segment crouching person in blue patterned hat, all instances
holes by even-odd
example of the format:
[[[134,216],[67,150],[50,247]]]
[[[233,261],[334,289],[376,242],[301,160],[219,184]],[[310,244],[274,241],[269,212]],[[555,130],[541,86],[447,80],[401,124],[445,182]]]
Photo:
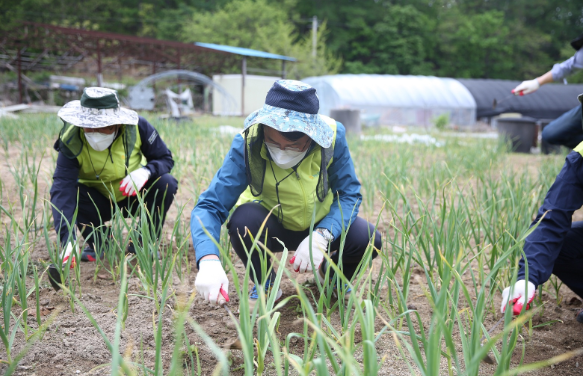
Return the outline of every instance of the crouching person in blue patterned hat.
[[[360,187],[346,141],[344,126],[330,118],[318,114],[319,102],[315,89],[300,81],[280,80],[275,83],[268,93],[263,108],[253,113],[246,119],[243,132],[235,137],[223,164],[214,177],[209,187],[200,197],[191,215],[191,230],[198,268],[195,285],[200,296],[212,304],[222,304],[228,300],[229,282],[219,259],[219,251],[211,238],[219,239],[221,226],[227,219],[231,210],[236,207],[227,224],[232,247],[250,271],[252,281],[257,283],[251,291],[249,298],[250,308],[254,306],[258,298],[258,288],[269,293],[275,274],[271,268],[268,256],[261,250],[255,249],[248,253],[263,221],[267,218],[261,240],[270,251],[275,252],[284,250],[281,242],[296,254],[290,260],[296,273],[312,272],[312,265],[321,282],[326,285],[325,275],[335,275],[324,256],[328,251],[331,261],[338,264],[342,229],[348,229],[342,254],[342,272],[349,280],[354,276],[367,249],[372,249],[373,258],[381,248],[381,236],[372,224],[357,216],[361,200]],[[310,233],[311,223],[315,212],[314,232]],[[267,269],[262,270],[262,259],[267,259]],[[276,299],[281,298],[282,290],[276,292]],[[351,292],[345,291],[345,298]]]
[[[69,257],[76,241],[74,232],[70,234],[76,209],[77,211],[75,222],[85,241],[85,246],[81,253],[81,261],[96,261],[108,236],[101,225],[110,220],[115,211],[114,204],[126,215],[136,213],[139,203],[136,192],[142,192],[144,203],[152,215],[153,225],[159,236],[166,214],[172,203],[178,186],[176,179],[170,175],[174,162],[171,153],[154,127],[134,111],[120,107],[116,90],[96,87],[89,87],[84,90],[81,100],[69,102],[59,110],[58,115],[64,124],[54,148],[59,151],[50,194],[55,227],[63,249],[63,262],[70,265]],[[130,244],[126,252],[135,253],[134,245]],[[51,275],[56,278],[58,271],[53,265]],[[54,282],[59,279],[52,278],[53,287],[59,288]]]

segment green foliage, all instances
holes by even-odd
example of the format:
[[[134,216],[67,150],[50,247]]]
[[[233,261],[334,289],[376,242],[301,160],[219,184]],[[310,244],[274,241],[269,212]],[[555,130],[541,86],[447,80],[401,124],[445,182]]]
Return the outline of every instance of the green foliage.
[[[503,13],[495,11],[463,17],[459,14],[451,15],[438,27],[442,38],[441,51],[447,58],[443,60],[449,62],[440,68],[443,75],[457,77],[488,77],[488,70],[493,68],[504,70],[511,62],[506,58],[511,52],[511,46],[501,42],[508,38],[509,31],[503,21]]]
[[[295,78],[339,72],[346,73],[411,74],[477,78],[530,79],[546,72],[556,63],[571,57],[574,52],[568,42],[583,30],[583,4],[570,0],[458,0],[394,0],[390,1],[360,0],[283,0],[129,0],[121,3],[110,0],[79,1],[45,0],[5,0],[0,3],[0,30],[14,28],[18,20],[24,20],[171,40],[212,42],[257,49],[296,57],[300,63],[288,65],[291,77]],[[249,60],[249,67],[271,70],[273,74],[282,67],[278,61]],[[319,23],[316,59],[312,58],[311,31],[313,16],[317,16]],[[583,82],[582,74],[571,77],[568,82]]]
[[[434,119],[434,124],[436,128],[440,130],[444,130],[446,128],[449,123],[449,113],[445,113],[438,116]]]
[[[417,74],[429,74],[441,76],[483,78],[530,79],[549,70],[553,63],[562,61],[575,53],[567,43],[581,32],[583,21],[580,16],[583,10],[581,3],[567,0],[515,0],[510,2],[505,0],[462,0],[453,2],[444,0],[427,1],[417,0],[396,0],[389,2],[340,0],[326,1],[298,0],[297,10],[305,17],[316,15],[320,19],[327,20],[330,32],[327,44],[331,51],[344,59],[343,73]],[[301,24],[298,29],[305,30],[309,25]],[[567,54],[561,55],[563,49],[567,49]]]
[[[191,21],[184,25],[183,33],[185,41],[190,42],[195,41],[222,44],[255,49],[283,55],[296,57],[300,62],[291,65],[288,77],[298,79],[309,76],[337,73],[340,67],[340,61],[332,56],[326,48],[326,28],[324,24],[320,29],[317,36],[317,51],[316,58],[312,58],[312,42],[310,34],[305,37],[294,32],[294,26],[290,19],[286,3],[278,5],[269,3],[265,0],[244,0],[231,2],[215,12],[203,12],[194,14]],[[253,62],[254,67],[258,66],[276,71],[280,69],[280,61],[272,61],[258,60]]]
[[[402,6],[396,5],[388,8],[383,18],[373,25],[363,25],[362,32],[355,40],[351,42],[352,48],[345,64],[345,72],[350,73],[408,74],[431,74],[431,64],[426,62],[425,41],[430,37],[428,25],[432,24],[429,18],[411,5]],[[364,61],[354,59],[359,55],[365,55]]]
[[[25,20],[71,27],[78,27],[86,29],[108,31],[141,36],[160,37],[164,35],[174,40],[178,35],[168,31],[180,32],[179,26],[185,18],[197,10],[213,10],[229,1],[227,0],[208,1],[204,0],[145,0],[129,0],[122,2],[110,0],[74,1],[50,0],[24,0],[20,1],[8,0],[0,3],[0,15],[12,23],[8,27],[12,26],[16,20]]]
[[[340,71],[342,64],[342,60],[334,55],[326,46],[326,37],[328,34],[327,24],[323,23],[318,29],[316,39],[316,56],[312,56],[312,40],[309,36],[299,40],[292,48],[290,55],[298,59],[298,62],[292,64],[288,73],[288,78],[300,79],[311,76],[318,76],[330,74],[335,74]]]
[[[530,319],[535,310],[512,319],[510,310],[503,316],[498,313],[500,290],[515,283],[521,247],[528,232],[532,217],[563,163],[562,156],[531,156],[534,169],[519,169],[503,146],[492,140],[467,138],[462,140],[434,133],[445,145],[422,147],[349,137],[350,150],[363,190],[362,215],[376,219],[375,224],[383,232],[383,247],[373,264],[372,241],[364,254],[360,272],[348,281],[341,266],[330,262],[324,284],[312,275],[316,285],[303,284],[288,267],[290,253],[285,248],[278,258],[263,247],[265,230],[255,236],[250,249],[261,247],[273,260],[276,273],[273,290],[266,294],[260,288],[258,301],[251,310],[247,299],[251,270],[237,271],[228,241],[217,240],[222,262],[236,292],[229,306],[239,317],[230,315],[241,347],[235,364],[229,363],[228,354],[215,343],[217,336],[206,332],[190,313],[197,292],[187,293],[192,287],[188,221],[183,216],[184,208],[191,208],[221,164],[233,137],[214,132],[217,125],[241,122],[236,118],[199,117],[193,127],[149,118],[176,155],[173,175],[180,181],[182,193],[178,194],[161,242],[153,236],[157,231],[139,193],[140,209],[125,220],[117,214],[111,222],[115,249],[104,250],[107,263],[66,268],[59,299],[69,299],[72,308],[88,319],[99,338],[95,342],[111,353],[93,370],[108,369],[111,375],[202,374],[201,364],[217,366],[213,374],[377,375],[385,373],[394,364],[420,375],[483,375],[480,360],[489,352],[496,362],[487,374],[508,375],[544,367],[583,353],[580,349],[543,361],[523,365],[526,350],[536,351],[528,337],[537,335]],[[2,225],[0,247],[0,300],[2,304],[0,362],[10,376],[34,342],[40,340],[58,313],[39,319],[39,288],[48,278],[34,269],[32,250],[47,247],[53,263],[60,264],[60,255],[48,233],[54,233],[47,190],[39,189],[38,182],[52,175],[57,153],[51,153],[48,161],[43,154],[62,126],[54,115],[22,115],[18,120],[0,119],[0,138],[10,177],[0,176],[0,217]],[[80,280],[79,268],[94,268],[111,273],[118,296],[114,327],[106,331],[93,305],[87,307],[81,291],[90,281]],[[139,334],[153,338],[147,360],[130,343],[124,323],[137,315],[151,317],[152,323],[141,328]],[[128,237],[135,240],[138,232],[143,242],[136,247],[137,255],[127,258],[124,254]],[[489,336],[487,321],[505,317],[504,325]],[[299,320],[291,326],[280,325],[295,305]],[[418,301],[431,309],[431,315],[423,315],[410,305]],[[276,291],[285,277],[285,298],[275,303]],[[348,228],[342,228],[338,253],[343,254]],[[400,354],[387,355],[386,342],[395,343]],[[127,304],[130,298],[144,301],[138,305]],[[201,342],[191,343],[193,329]],[[51,328],[49,343],[59,333]],[[559,288],[551,281],[546,290]],[[150,257],[158,250],[163,258]],[[198,312],[207,310],[206,306],[196,306]],[[392,355],[391,366],[384,363]],[[353,290],[348,296],[344,286]]]
[[[463,17],[459,14],[450,13],[438,26],[438,33],[441,37],[440,54],[443,58],[443,63],[438,67],[439,75],[454,77],[479,78],[488,78],[493,77],[511,79],[517,79],[516,72],[520,70],[527,72],[529,76],[539,75],[545,72],[548,68],[533,66],[531,62],[543,62],[548,63],[548,58],[542,54],[542,49],[548,40],[544,35],[539,35],[525,44],[522,39],[512,37],[530,32],[519,25],[507,25],[504,21],[504,16],[502,12],[493,10],[479,14]]]
[[[184,26],[185,41],[190,42],[196,41],[210,43],[214,43],[245,47],[255,49],[262,49],[266,47],[266,41],[270,40],[284,50],[289,48],[289,37],[293,30],[287,20],[287,15],[284,9],[270,5],[264,0],[244,0],[231,2],[215,12],[198,12],[194,14],[191,21]]]

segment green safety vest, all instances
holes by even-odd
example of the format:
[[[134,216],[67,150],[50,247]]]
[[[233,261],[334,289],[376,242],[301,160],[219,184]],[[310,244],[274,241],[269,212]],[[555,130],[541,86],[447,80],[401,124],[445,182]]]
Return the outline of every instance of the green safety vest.
[[[294,231],[303,231],[309,228],[311,223],[313,212],[315,207],[315,223],[321,221],[330,211],[334,196],[327,184],[327,171],[324,172],[325,188],[326,193],[323,198],[317,195],[318,185],[322,178],[321,169],[323,157],[327,159],[326,169],[331,165],[333,157],[333,150],[336,139],[336,121],[330,118],[321,116],[333,130],[334,134],[331,148],[323,149],[317,144],[304,159],[300,164],[297,171],[280,183],[278,188],[280,201],[283,212],[283,228]],[[248,187],[240,196],[236,206],[250,202],[257,201],[268,210],[274,208],[278,203],[275,185],[276,181],[269,165],[269,159],[265,145],[261,143],[260,157],[265,161],[263,169],[264,173],[262,188],[256,196],[252,192],[252,186]],[[272,162],[273,171],[278,181],[286,177],[293,169],[282,169]],[[257,133],[257,124],[249,131]],[[277,208],[272,215],[277,215]],[[249,148],[248,142],[245,147]]]
[[[119,189],[121,180],[126,177],[128,173],[141,167],[147,163],[141,152],[141,140],[137,125],[124,125],[118,129],[120,133],[109,148],[111,153],[107,149],[102,151],[95,151],[88,143],[82,129],[67,123],[63,128],[59,136],[58,149],[69,159],[77,158],[79,165],[79,172],[78,179],[79,183],[98,190],[104,197],[109,197],[113,194],[117,203],[126,198]]]

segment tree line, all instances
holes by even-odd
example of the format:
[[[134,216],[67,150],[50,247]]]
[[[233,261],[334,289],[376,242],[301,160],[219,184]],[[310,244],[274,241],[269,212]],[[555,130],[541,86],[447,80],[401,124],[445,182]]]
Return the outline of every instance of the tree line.
[[[554,63],[562,61],[574,54],[568,42],[583,32],[583,2],[579,0],[279,0],[127,0],[122,2],[111,0],[0,0],[0,27],[10,28],[20,19],[58,25],[188,42],[198,41],[252,48],[295,57],[301,62],[293,65],[292,76],[296,78],[333,73],[407,74],[467,78],[529,79],[548,71]],[[316,57],[312,55],[312,16],[318,19]],[[583,82],[583,73],[571,77],[570,82]]]

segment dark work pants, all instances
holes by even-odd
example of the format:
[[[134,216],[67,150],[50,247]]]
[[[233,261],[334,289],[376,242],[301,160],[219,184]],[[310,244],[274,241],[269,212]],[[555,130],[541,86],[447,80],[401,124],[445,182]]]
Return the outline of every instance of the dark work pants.
[[[583,141],[582,109],[582,105],[580,105],[560,115],[561,116],[545,126],[541,135],[542,139],[551,144],[562,145],[572,149],[574,148]]]
[[[77,219],[76,223],[86,242],[91,244],[98,243],[107,235],[103,233],[93,236],[94,228],[110,220],[115,212],[109,197],[104,196],[94,188],[90,188],[82,184],[79,184],[79,198]],[[152,213],[153,224],[157,230],[162,228],[166,214],[172,203],[177,190],[178,184],[175,178],[169,174],[165,174],[154,180],[148,180],[140,192],[148,191],[143,198],[145,204],[148,210]],[[135,215],[139,206],[139,202],[136,196],[131,196],[116,203],[125,218],[130,214]],[[101,246],[97,244],[97,250]]]
[[[255,237],[261,225],[267,216],[269,211],[259,204],[254,202],[241,205],[234,211],[227,226],[232,246],[245,265],[249,267],[249,262],[245,246],[248,251],[253,243],[249,234],[245,232],[245,227]],[[382,244],[381,235],[371,224],[358,216],[348,230],[342,255],[342,271],[349,281],[355,273],[369,243],[370,238],[374,233],[374,247],[380,251]],[[268,219],[260,240],[271,252],[283,252],[283,245],[276,238],[282,241],[288,250],[295,250],[298,246],[309,234],[309,229],[302,231],[293,231],[285,229],[278,221],[276,216],[271,215]],[[258,282],[262,284],[261,261],[259,252],[256,248],[251,255],[251,263]],[[330,248],[332,253],[330,257],[334,263],[338,263],[339,253],[337,251],[340,245],[340,238],[333,240]],[[263,251],[264,256],[267,260],[267,271],[270,266],[270,261]],[[377,252],[373,251],[372,258],[377,257]],[[242,237],[245,247],[241,242]],[[334,274],[330,269],[330,275]],[[268,236],[265,241],[266,232]]]
[[[555,262],[553,269],[553,273],[566,285],[581,298],[583,298],[583,221],[573,223],[571,228],[567,233],[559,255]]]

